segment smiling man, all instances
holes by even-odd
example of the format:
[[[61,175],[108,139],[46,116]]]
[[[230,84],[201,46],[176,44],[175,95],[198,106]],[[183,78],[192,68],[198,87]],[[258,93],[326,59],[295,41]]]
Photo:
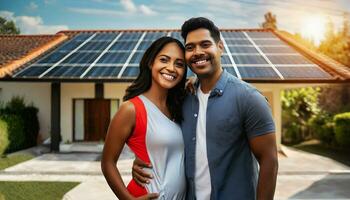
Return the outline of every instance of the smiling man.
[[[254,87],[240,80],[223,70],[221,63],[221,56],[223,52],[223,43],[220,38],[220,32],[213,22],[205,18],[200,17],[190,19],[184,23],[181,30],[185,43],[185,58],[192,71],[197,75],[198,81],[195,85],[197,94],[187,96],[183,106],[183,113],[184,119],[181,125],[185,146],[185,168],[187,183],[187,199],[208,200],[248,200],[252,199],[265,200],[272,200],[274,195],[278,167],[276,142],[275,137],[275,128],[268,102]],[[138,167],[134,167],[133,175],[136,179],[145,173]],[[144,182],[142,178],[138,181]]]

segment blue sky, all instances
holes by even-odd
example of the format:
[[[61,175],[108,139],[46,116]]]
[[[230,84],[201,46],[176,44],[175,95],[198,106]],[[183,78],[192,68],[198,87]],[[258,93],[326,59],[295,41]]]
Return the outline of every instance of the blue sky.
[[[61,30],[86,29],[114,29],[163,28],[179,28],[186,19],[196,16],[204,16],[210,18],[221,28],[257,28],[264,19],[263,16],[268,10],[277,16],[277,22],[280,29],[286,30],[292,33],[301,31],[308,26],[305,22],[305,19],[320,19],[324,23],[329,19],[335,23],[336,27],[340,28],[342,23],[342,16],[345,11],[350,12],[350,0],[209,0],[205,1],[193,0],[151,0],[147,1],[141,0],[27,0],[0,0],[0,15],[16,22],[23,34],[38,34],[55,33]]]

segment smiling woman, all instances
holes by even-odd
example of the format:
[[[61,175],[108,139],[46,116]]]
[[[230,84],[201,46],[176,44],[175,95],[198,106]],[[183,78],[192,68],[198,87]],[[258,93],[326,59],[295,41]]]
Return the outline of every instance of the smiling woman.
[[[301,30],[302,35],[306,38],[310,39],[314,41],[316,45],[319,45],[321,40],[324,38],[325,30],[325,18],[322,16],[310,16],[304,20]]]

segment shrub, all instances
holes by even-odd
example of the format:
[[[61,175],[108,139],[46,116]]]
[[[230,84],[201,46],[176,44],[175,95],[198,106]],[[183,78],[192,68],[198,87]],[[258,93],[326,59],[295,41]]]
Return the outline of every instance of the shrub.
[[[313,135],[323,143],[327,145],[334,145],[336,141],[335,142],[335,137],[334,128],[333,130],[334,125],[332,116],[328,114],[325,112],[321,112],[313,117],[312,117],[309,124],[310,124],[310,129]]]
[[[348,113],[343,113],[335,115],[334,117],[334,121],[335,125],[334,128],[335,136],[337,143],[343,146],[345,146],[350,147],[350,112],[346,112]]]
[[[17,116],[21,119],[15,119],[18,121],[18,125],[12,125],[12,121],[11,117],[7,123],[10,123],[11,127],[14,126],[16,130],[22,130],[18,133],[9,133],[8,137],[12,137],[17,138],[20,136],[22,137],[18,140],[14,140],[8,139],[12,142],[17,143],[15,144],[10,144],[9,149],[10,152],[17,150],[28,148],[36,145],[39,128],[39,121],[37,115],[38,111],[39,110],[32,105],[26,106],[23,97],[13,97],[6,105],[4,108],[0,109],[0,116],[13,116]],[[18,126],[22,126],[22,128],[16,127]],[[13,136],[9,134],[16,134]]]
[[[8,127],[5,121],[4,121],[0,119],[0,157],[1,157],[7,148],[9,144],[8,135]]]
[[[6,153],[10,153],[19,150],[23,149],[24,144],[25,140],[24,124],[23,120],[20,116],[14,115],[4,115],[0,118],[6,123],[7,127],[7,129],[9,144],[5,152]]]
[[[313,116],[319,114],[320,110],[318,106],[318,102],[319,88],[306,87],[298,89],[286,90],[282,92],[282,128],[283,132],[282,139],[283,143],[295,144],[300,142],[304,140],[310,139],[312,136],[309,129],[308,122]]]

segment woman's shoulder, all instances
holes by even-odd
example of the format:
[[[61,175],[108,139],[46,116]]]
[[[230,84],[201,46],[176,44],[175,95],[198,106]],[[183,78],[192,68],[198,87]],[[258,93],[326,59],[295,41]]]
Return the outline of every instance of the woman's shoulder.
[[[132,101],[128,100],[123,102],[122,102],[120,106],[119,105],[118,113],[124,115],[126,117],[132,117],[132,119],[135,115],[135,107]]]

